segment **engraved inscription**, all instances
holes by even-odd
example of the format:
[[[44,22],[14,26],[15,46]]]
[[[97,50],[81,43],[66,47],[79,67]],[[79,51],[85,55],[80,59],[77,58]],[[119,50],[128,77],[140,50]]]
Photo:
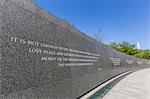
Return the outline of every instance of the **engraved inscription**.
[[[119,58],[109,58],[114,66],[121,65],[120,61],[121,63],[121,59]]]
[[[129,65],[133,64],[133,60],[126,60],[127,64],[131,64]]]
[[[67,67],[70,66],[91,66],[97,63],[99,59],[99,58],[101,55],[93,53],[83,51],[71,48],[61,47],[63,46],[57,46],[41,42],[31,40],[15,37],[11,37],[10,40],[11,42],[18,43],[23,45],[27,45],[32,46],[28,48],[28,52],[31,53],[35,54],[39,54],[41,55],[40,60],[42,61],[46,61],[44,62],[48,61],[52,62],[56,61],[60,67],[67,66]]]

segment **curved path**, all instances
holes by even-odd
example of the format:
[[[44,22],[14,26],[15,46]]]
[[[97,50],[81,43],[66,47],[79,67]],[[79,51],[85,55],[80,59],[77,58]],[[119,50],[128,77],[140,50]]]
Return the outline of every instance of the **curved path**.
[[[103,98],[104,99],[150,99],[150,68],[146,69],[145,69],[137,71],[133,73],[132,73],[126,77],[122,80],[109,91]]]

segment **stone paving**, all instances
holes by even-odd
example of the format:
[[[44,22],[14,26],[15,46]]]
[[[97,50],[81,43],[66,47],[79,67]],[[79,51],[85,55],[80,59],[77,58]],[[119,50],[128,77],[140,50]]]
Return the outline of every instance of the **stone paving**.
[[[103,98],[104,99],[150,99],[150,69],[144,69],[142,70],[137,71],[133,73],[132,73],[126,77],[122,80],[107,93]]]

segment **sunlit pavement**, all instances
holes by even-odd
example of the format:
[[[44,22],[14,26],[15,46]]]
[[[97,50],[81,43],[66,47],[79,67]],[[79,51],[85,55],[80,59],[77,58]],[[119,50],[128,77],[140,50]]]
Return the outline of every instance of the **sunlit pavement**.
[[[150,99],[150,69],[144,69],[142,70],[137,71],[133,73],[132,73],[126,77],[122,80],[109,91],[103,98],[104,99]]]

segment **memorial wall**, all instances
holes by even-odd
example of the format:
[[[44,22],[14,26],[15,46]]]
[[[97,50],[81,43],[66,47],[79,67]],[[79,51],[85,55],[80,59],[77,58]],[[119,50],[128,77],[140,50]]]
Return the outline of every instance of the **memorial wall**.
[[[55,16],[43,10],[39,7],[31,0],[0,0],[0,99],[75,99],[81,96],[95,87],[115,76],[126,71],[139,68],[144,68],[150,66],[150,61],[135,58],[118,52],[100,43],[92,38],[88,36],[76,29],[69,27],[65,23]]]

